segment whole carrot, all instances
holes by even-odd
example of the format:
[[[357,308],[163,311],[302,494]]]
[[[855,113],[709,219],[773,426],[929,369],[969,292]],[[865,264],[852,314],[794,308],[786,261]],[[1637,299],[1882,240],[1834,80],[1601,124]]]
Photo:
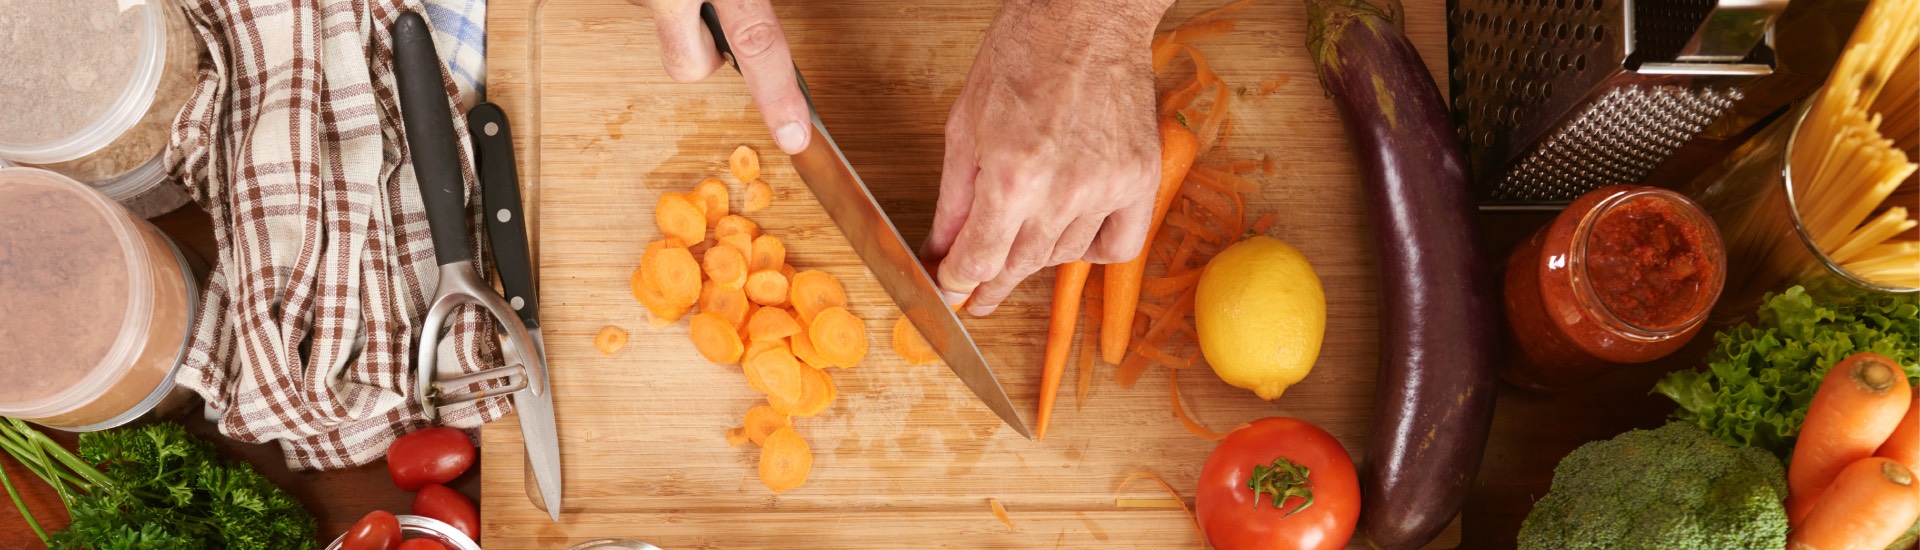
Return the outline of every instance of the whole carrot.
[[[1881,550],[1893,543],[1920,517],[1920,492],[1916,492],[1914,475],[1895,461],[1880,457],[1870,457],[1856,461],[1842,470],[1803,521],[1789,533],[1788,550]]]
[[[1074,261],[1057,266],[1055,270],[1055,289],[1044,359],[1035,441],[1044,439],[1054,405],[1056,394],[1062,380],[1073,341],[1085,284],[1092,265],[1085,261]],[[1093,349],[1082,349],[1083,354],[1094,353]]]
[[[1196,135],[1175,119],[1164,118],[1159,121],[1158,130],[1161,141],[1161,165],[1160,182],[1146,240],[1139,255],[1127,262],[1109,265],[1104,271],[1104,317],[1101,329],[1101,356],[1106,362],[1116,364],[1121,362],[1131,342],[1133,318],[1137,308],[1149,250],[1168,211],[1197,155],[1199,143]]]
[[[1798,528],[1824,492],[1844,468],[1873,454],[1894,433],[1911,402],[1911,389],[1903,371],[1892,359],[1874,353],[1858,353],[1836,364],[1824,378],[1811,403],[1794,448],[1788,473],[1789,495],[1786,505],[1791,526]]]
[[[1874,455],[1895,460],[1912,472],[1920,472],[1920,393],[1916,393],[1909,405],[1906,414],[1893,433],[1879,448]]]

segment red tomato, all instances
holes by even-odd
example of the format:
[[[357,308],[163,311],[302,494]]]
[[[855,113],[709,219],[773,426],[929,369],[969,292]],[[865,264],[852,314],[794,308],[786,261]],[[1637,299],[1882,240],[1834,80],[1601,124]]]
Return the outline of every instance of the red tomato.
[[[435,484],[423,487],[416,495],[412,503],[412,514],[431,518],[447,523],[463,533],[470,539],[478,541],[478,532],[479,518],[477,509],[471,501],[458,492],[444,486]]]
[[[1354,530],[1361,503],[1354,465],[1339,441],[1323,430],[1299,419],[1276,417],[1257,420],[1232,431],[1210,455],[1201,472],[1196,495],[1197,516],[1209,541],[1219,550],[1325,550],[1345,548]]]
[[[390,446],[387,454],[388,468],[395,485],[404,490],[415,491],[428,484],[445,484],[460,476],[475,462],[476,450],[472,442],[463,431],[447,427],[432,427],[408,433],[395,440]]]
[[[342,542],[342,550],[391,550],[402,546],[401,528],[396,517],[387,511],[375,510],[362,517],[346,533]]]
[[[434,539],[422,538],[404,540],[397,550],[449,550],[446,545]]]

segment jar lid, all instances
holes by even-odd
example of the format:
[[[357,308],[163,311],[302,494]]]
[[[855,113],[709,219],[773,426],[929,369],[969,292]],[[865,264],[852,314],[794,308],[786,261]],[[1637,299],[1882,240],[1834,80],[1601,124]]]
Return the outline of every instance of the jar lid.
[[[138,122],[152,104],[165,64],[167,33],[164,9],[174,9],[164,0],[0,0],[0,61],[0,113],[0,156],[25,164],[51,164],[80,158],[108,145]]]
[[[147,249],[129,214],[98,191],[57,173],[31,168],[0,168],[0,351],[0,411],[0,415],[32,418],[58,414],[89,402],[125,374],[145,346],[154,298]]]

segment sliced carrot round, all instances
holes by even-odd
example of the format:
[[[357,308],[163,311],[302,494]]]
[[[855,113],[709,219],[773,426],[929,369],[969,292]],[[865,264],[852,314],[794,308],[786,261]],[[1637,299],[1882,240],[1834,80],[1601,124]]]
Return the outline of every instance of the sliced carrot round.
[[[759,341],[766,340],[776,340],[792,336],[800,331],[800,326],[785,309],[774,307],[762,307],[754,312],[753,316],[748,320],[748,330],[751,340]]]
[[[745,429],[748,439],[756,444],[762,444],[767,436],[776,431],[783,428],[790,428],[792,424],[790,416],[766,405],[750,407],[745,416]]]
[[[679,193],[665,193],[660,196],[655,208],[655,221],[663,236],[680,240],[685,243],[697,243],[705,240],[705,234],[707,223],[703,199]]]
[[[819,311],[832,307],[844,307],[848,304],[844,288],[836,278],[827,272],[811,269],[795,273],[791,278],[790,291],[790,303],[803,322],[810,323]]]
[[[702,291],[698,306],[702,312],[711,312],[719,314],[730,322],[737,329],[745,326],[749,313],[749,306],[752,305],[746,297],[742,289],[725,289],[710,279],[702,283]]]
[[[939,356],[929,343],[924,338],[907,318],[903,315],[896,322],[892,330],[893,341],[892,346],[895,353],[912,365],[922,365],[938,360]]]
[[[749,362],[755,357],[773,350],[786,348],[787,343],[779,341],[761,341],[750,343],[743,357]],[[750,368],[744,368],[745,364],[743,362],[743,370],[750,388],[763,394],[769,393],[767,387],[759,376],[758,371]]]
[[[780,396],[783,400],[796,401],[803,391],[802,383],[801,367],[794,359],[784,344],[750,356],[745,363],[745,370],[749,371],[750,379],[757,377],[767,394]]]
[[[730,194],[727,186],[721,179],[709,177],[704,179],[694,187],[694,194],[703,200],[704,212],[707,226],[712,227],[716,225],[718,220],[729,214],[729,204]]]
[[[722,246],[716,246],[706,249],[702,259],[703,269],[706,277],[719,285],[722,289],[739,289],[744,287],[749,270],[746,259],[740,255],[738,251],[730,247]]]
[[[628,333],[620,328],[612,326],[602,328],[595,336],[594,343],[596,349],[604,355],[611,355],[624,347],[628,341]]]
[[[796,357],[809,366],[819,369],[833,367],[832,363],[819,356],[813,347],[809,336],[806,331],[806,322],[799,323],[800,331],[791,336],[789,340],[791,351]]]
[[[813,455],[809,446],[803,438],[791,428],[782,428],[770,434],[763,440],[758,469],[759,476],[765,486],[776,493],[783,492],[798,488],[804,484],[810,472],[813,461]]]
[[[790,287],[792,280],[797,273],[797,270],[789,264],[782,263],[778,270],[789,282]]]
[[[730,155],[728,161],[730,170],[737,180],[743,183],[751,181],[761,176],[760,164],[758,154],[750,146],[740,145]]]
[[[729,446],[738,446],[746,443],[750,441],[744,428],[737,427],[728,429],[725,434],[726,440]]]
[[[803,367],[803,388],[802,397],[793,415],[804,417],[814,417],[828,409],[837,397],[837,390],[831,375],[822,370],[811,367]]]
[[[745,234],[732,234],[716,238],[719,246],[729,248],[738,252],[743,259],[751,257],[753,237]]]
[[[693,306],[698,300],[702,275],[700,267],[688,249],[683,246],[673,246],[678,240],[664,240],[651,244],[643,255],[641,265],[641,276],[669,300],[668,305],[684,309]]]
[[[746,192],[747,196],[743,211],[751,213],[764,209],[771,205],[773,199],[771,186],[758,178],[747,183]]]
[[[745,290],[746,295],[755,303],[765,306],[782,306],[787,302],[789,284],[786,278],[776,271],[762,270],[749,274]]]
[[[807,331],[815,352],[828,361],[839,367],[846,368],[855,366],[863,360],[868,351],[867,335],[864,322],[842,307],[832,307],[818,313]]]
[[[752,271],[770,270],[777,271],[785,262],[786,250],[783,242],[775,236],[762,234],[754,239],[751,246],[752,253],[748,264]]]
[[[676,301],[668,297],[656,286],[647,281],[644,275],[644,268],[636,268],[630,279],[630,289],[635,299],[645,306],[650,315],[652,325],[658,327],[670,325],[686,314],[687,308],[676,305]]]
[[[718,313],[712,312],[702,312],[693,316],[690,321],[690,338],[699,352],[707,359],[712,362],[725,365],[739,362],[745,347],[732,324]]]
[[[716,222],[714,233],[717,238],[722,238],[732,235],[745,235],[750,239],[759,235],[760,231],[758,224],[749,219],[742,216],[730,214],[721,218]]]

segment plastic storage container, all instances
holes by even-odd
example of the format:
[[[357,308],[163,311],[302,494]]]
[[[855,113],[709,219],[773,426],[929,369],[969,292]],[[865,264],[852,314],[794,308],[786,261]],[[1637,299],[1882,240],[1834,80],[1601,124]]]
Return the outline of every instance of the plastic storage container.
[[[167,182],[162,164],[174,120],[194,89],[202,46],[173,0],[32,0],[10,3],[0,11],[0,76],[0,133],[0,156],[17,165],[45,168],[93,185],[145,218],[159,215],[185,204],[189,196],[177,185]]]
[[[184,355],[197,302],[196,285],[184,259],[164,235],[94,189],[58,174],[33,168],[0,168],[0,351],[0,414],[70,431],[93,431],[126,424],[151,411],[168,412],[190,401],[191,393],[175,386],[173,377]]]

